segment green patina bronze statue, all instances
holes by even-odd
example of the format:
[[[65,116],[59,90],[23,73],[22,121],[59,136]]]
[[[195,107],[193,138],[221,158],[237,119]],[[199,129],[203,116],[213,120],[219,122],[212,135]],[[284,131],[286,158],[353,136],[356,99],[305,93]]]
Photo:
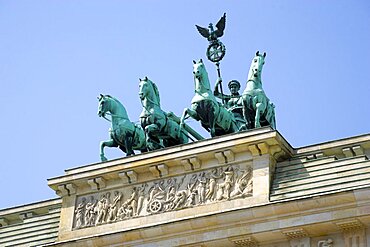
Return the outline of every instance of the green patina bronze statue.
[[[226,107],[228,111],[232,112],[237,123],[239,130],[242,130],[245,126],[245,122],[243,114],[243,107],[242,96],[239,92],[241,86],[239,82],[237,80],[233,80],[229,81],[228,86],[231,95],[227,95],[219,92],[219,86],[222,82],[222,80],[218,80],[215,86],[214,91],[214,95],[225,102],[224,106]]]
[[[104,154],[104,147],[118,147],[128,155],[134,155],[136,150],[143,152],[168,147],[175,145],[188,143],[189,139],[194,140],[205,139],[184,122],[190,117],[200,122],[203,127],[214,137],[243,130],[252,129],[264,126],[270,126],[276,130],[275,113],[275,106],[267,97],[262,87],[261,75],[266,53],[261,54],[257,51],[256,55],[253,59],[249,71],[245,91],[240,95],[240,83],[236,80],[231,80],[228,84],[231,95],[223,94],[220,62],[225,54],[225,47],[218,39],[223,35],[226,21],[226,14],[224,14],[216,25],[216,31],[210,22],[208,29],[196,25],[198,32],[210,42],[207,51],[207,58],[216,65],[218,78],[213,91],[211,87],[206,69],[202,59],[193,62],[193,72],[195,88],[195,94],[192,99],[190,108],[185,108],[180,119],[173,112],[167,113],[161,109],[159,92],[156,84],[146,77],[140,80],[139,89],[139,95],[143,108],[140,118],[141,127],[130,121],[125,108],[117,99],[108,95],[100,95],[99,102],[98,115],[112,122],[110,133],[110,140],[100,142],[100,155],[102,162],[107,160]],[[216,98],[221,99],[222,103],[218,102]],[[110,114],[111,120],[105,117]]]
[[[216,29],[215,31],[212,23],[209,24],[208,29],[200,26],[196,25],[196,27],[199,33],[208,40],[210,44],[209,44],[206,54],[208,59],[213,62],[219,62],[224,56],[226,51],[225,47],[222,42],[218,40],[218,38],[223,36],[226,22],[226,13],[224,13],[224,14],[221,18],[216,25]]]
[[[256,55],[253,59],[249,70],[247,83],[244,91],[242,95],[243,109],[244,117],[247,124],[247,129],[251,129],[256,128],[263,126],[270,126],[274,129],[276,129],[275,114],[275,107],[273,103],[269,100],[264,91],[262,87],[261,75],[264,62],[267,53],[261,54],[257,50]]]
[[[146,141],[148,150],[153,150],[165,147],[181,144],[188,143],[188,134],[185,130],[181,130],[179,124],[169,117],[167,113],[162,110],[160,106],[160,98],[158,89],[155,83],[154,83],[146,77],[140,80],[139,89],[140,87],[139,95],[143,108],[140,118],[141,125],[145,132],[146,136]]]
[[[107,159],[104,154],[104,147],[118,147],[129,156],[130,155],[135,155],[134,150],[138,150],[142,152],[146,152],[146,147],[145,134],[141,126],[137,125],[129,120],[128,115],[125,108],[118,100],[113,97],[109,95],[103,95],[101,94],[98,98],[99,102],[98,111],[98,116],[106,119],[111,122],[110,135],[110,140],[100,142],[100,156],[102,161],[106,161]],[[111,120],[107,119],[106,115],[111,115]]]
[[[208,131],[210,132],[212,137],[234,132],[238,131],[238,127],[235,120],[234,115],[230,112],[217,101],[211,89],[207,71],[203,62],[201,58],[201,60],[197,62],[193,61],[193,73],[195,85],[195,94],[191,102],[191,108],[185,108],[185,109],[181,118],[181,129],[183,128],[184,122],[187,118],[191,117],[198,121],[201,121],[201,125]]]

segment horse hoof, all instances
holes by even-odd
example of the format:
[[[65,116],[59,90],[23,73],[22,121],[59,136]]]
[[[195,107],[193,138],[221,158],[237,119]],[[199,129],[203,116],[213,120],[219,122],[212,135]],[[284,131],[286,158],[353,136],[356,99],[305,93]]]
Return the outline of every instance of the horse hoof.
[[[109,160],[103,155],[99,156],[101,157],[101,161],[103,162]]]

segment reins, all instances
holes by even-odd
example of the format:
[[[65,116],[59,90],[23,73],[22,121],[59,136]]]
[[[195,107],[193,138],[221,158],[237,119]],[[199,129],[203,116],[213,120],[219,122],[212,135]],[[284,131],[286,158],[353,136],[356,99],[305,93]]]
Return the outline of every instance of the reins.
[[[119,118],[124,119],[124,117],[114,114],[110,113],[111,112],[106,112],[104,116],[103,115],[103,118],[110,122],[112,122],[112,120],[111,120],[106,117],[105,116],[106,115],[108,115],[112,117],[116,117]]]

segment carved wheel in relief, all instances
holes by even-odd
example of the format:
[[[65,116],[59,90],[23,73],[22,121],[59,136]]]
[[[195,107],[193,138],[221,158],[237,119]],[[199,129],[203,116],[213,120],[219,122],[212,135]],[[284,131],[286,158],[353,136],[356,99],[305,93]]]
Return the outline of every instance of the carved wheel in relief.
[[[149,209],[151,213],[157,213],[162,209],[163,205],[163,203],[159,200],[153,200],[153,201],[149,203]]]

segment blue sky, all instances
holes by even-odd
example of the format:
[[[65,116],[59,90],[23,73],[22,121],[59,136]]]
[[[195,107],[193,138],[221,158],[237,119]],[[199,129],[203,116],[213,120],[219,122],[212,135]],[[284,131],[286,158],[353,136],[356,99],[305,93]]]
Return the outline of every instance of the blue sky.
[[[268,52],[262,76],[264,90],[276,107],[277,130],[295,147],[299,147],[370,132],[370,48],[370,1],[275,1],[108,1],[0,1],[0,88],[1,92],[0,151],[0,209],[57,197],[48,186],[46,179],[64,174],[64,169],[99,162],[99,142],[108,138],[109,123],[97,116],[97,96],[101,93],[114,95],[124,104],[132,121],[137,121],[142,109],[138,95],[138,78],[147,76],[157,84],[160,91],[162,108],[180,115],[185,107],[189,107],[194,93],[192,70],[192,60],[202,58],[206,60],[205,52],[208,42],[196,32],[195,25],[207,26],[209,22],[217,22],[225,11],[227,18],[225,34],[221,39],[227,49],[225,57],[221,63],[224,90],[227,91],[227,80],[238,79],[244,88],[251,60],[257,50]],[[207,60],[206,65],[212,84],[216,81],[216,68]],[[111,159],[124,156],[119,150],[106,150],[106,156]],[[189,124],[200,131],[199,123],[190,120]]]

